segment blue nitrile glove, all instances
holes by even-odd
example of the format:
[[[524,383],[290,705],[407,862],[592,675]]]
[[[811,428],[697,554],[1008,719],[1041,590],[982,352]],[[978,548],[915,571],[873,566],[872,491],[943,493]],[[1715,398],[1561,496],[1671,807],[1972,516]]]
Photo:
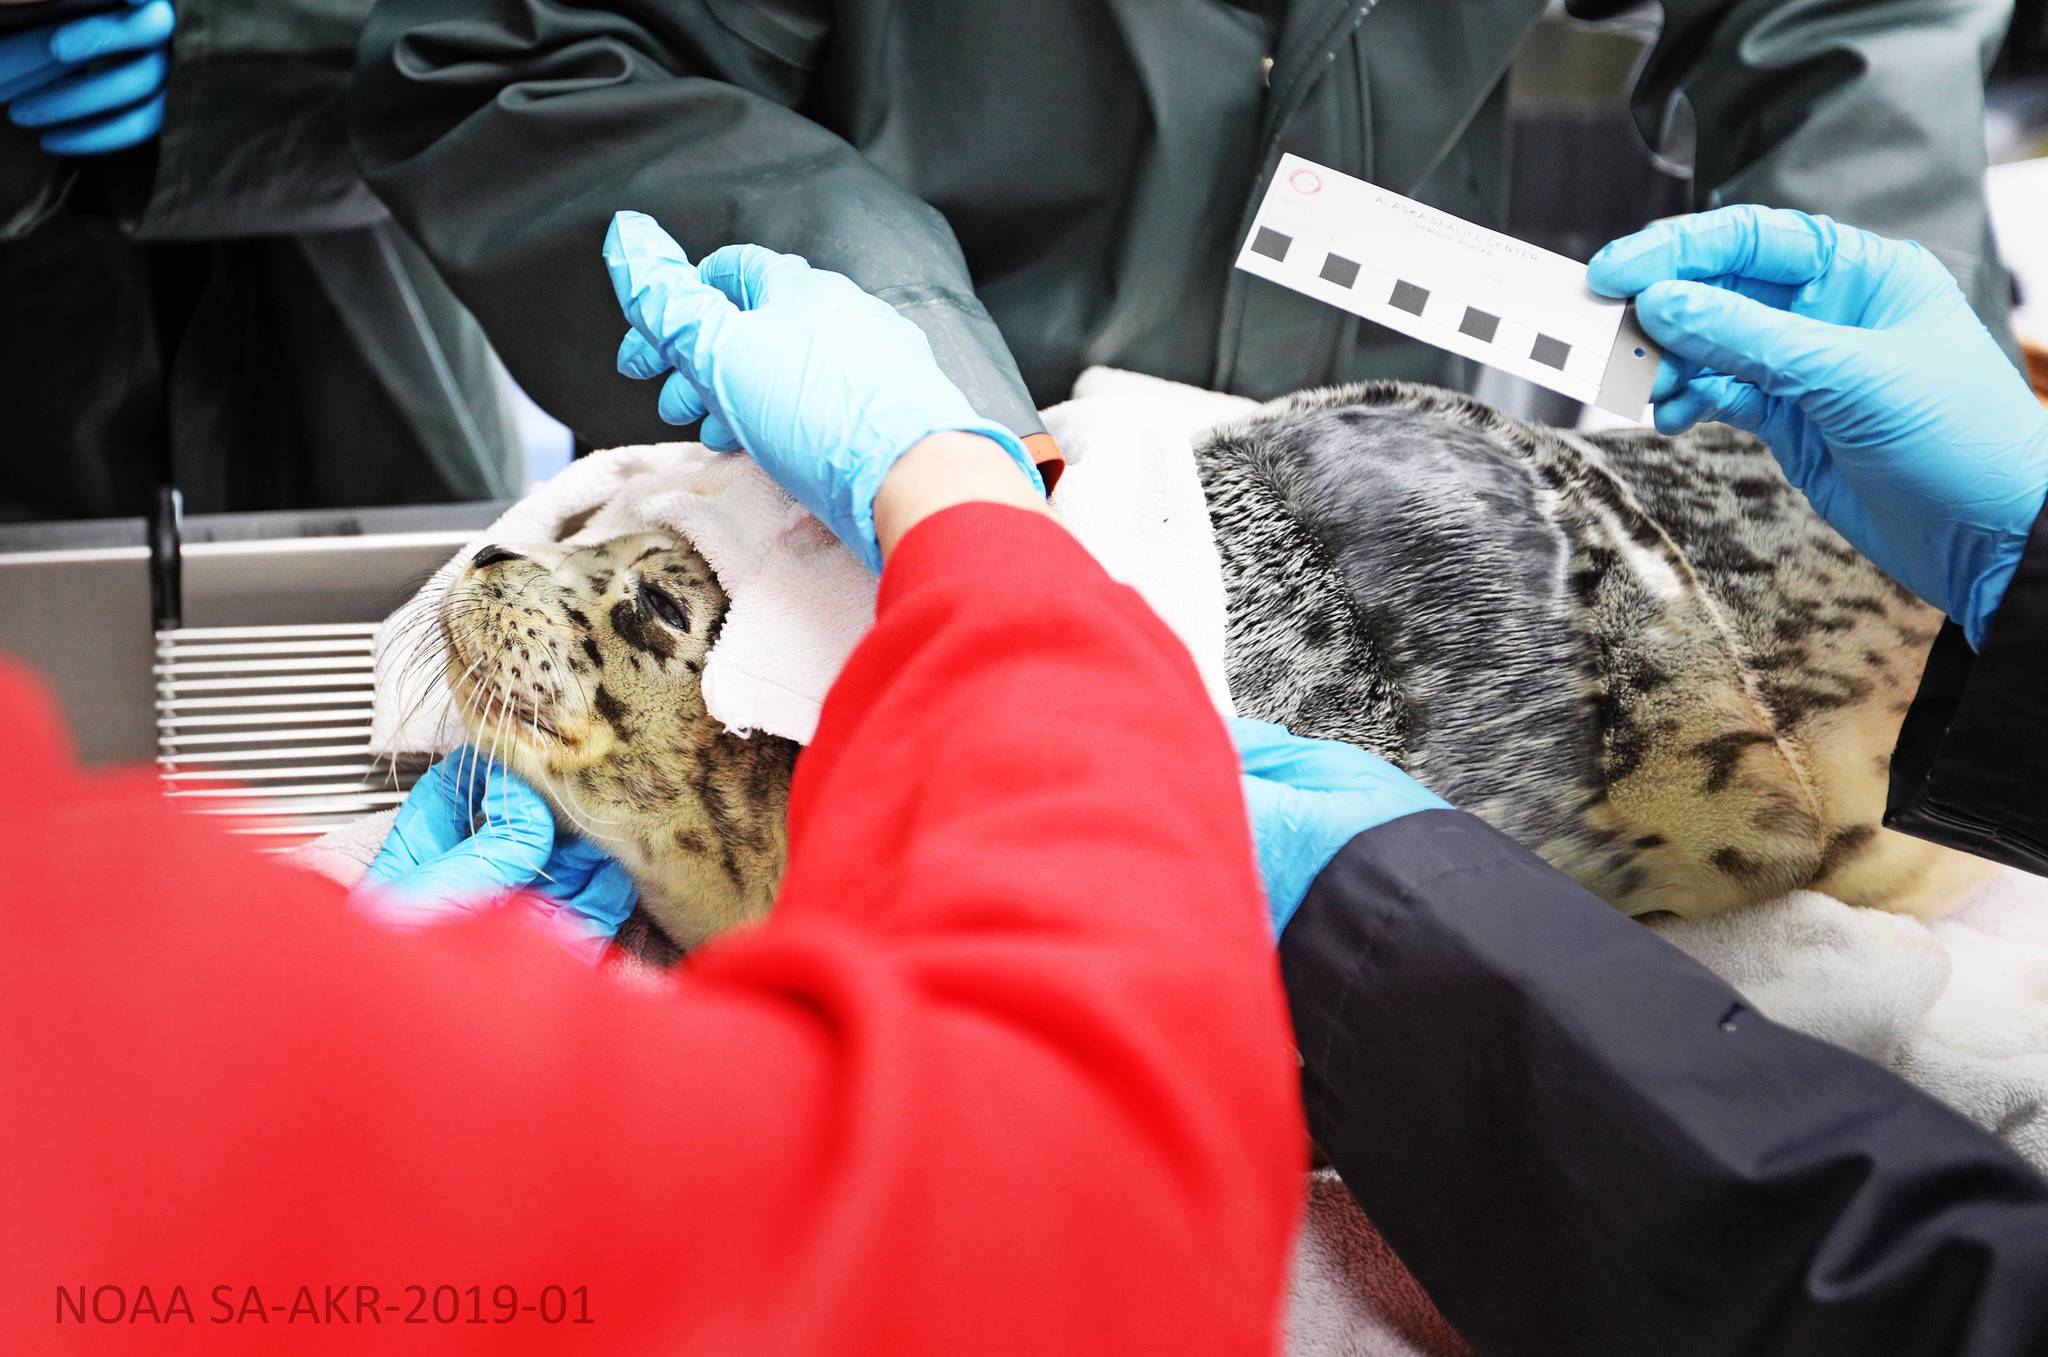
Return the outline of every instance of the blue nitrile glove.
[[[1819,513],[1893,578],[1959,622],[1973,647],[1981,643],[2048,493],[2048,416],[1969,306],[1949,272],[1926,249],[1793,211],[1742,205],[1662,222],[1607,246],[1591,262],[1589,282],[1608,295],[1633,296],[1645,330],[1668,350],[1653,393],[1658,428],[1667,434],[1716,419],[1759,434]]]
[[[722,452],[742,448],[873,569],[881,567],[872,514],[874,497],[895,460],[927,435],[951,430],[980,434],[1000,444],[1043,492],[1033,461],[1012,431],[980,416],[938,367],[922,330],[842,275],[811,268],[804,259],[748,244],[723,246],[693,267],[681,247],[650,216],[619,211],[606,237],[604,252],[617,297],[632,327],[618,351],[618,368],[642,380],[674,370],[660,394],[658,412],[667,423],[686,424],[703,417],[702,442]]]
[[[523,780],[465,746],[428,769],[401,805],[388,837],[351,898],[377,918],[397,926],[419,926],[489,909],[513,890],[550,901],[556,911],[542,922],[585,954],[594,957],[632,911],[638,895],[626,871],[589,841],[559,833],[547,803]]]
[[[1450,808],[1447,803],[1390,763],[1348,743],[1296,736],[1279,724],[1234,717],[1228,722],[1242,762],[1243,785],[1276,938],[1284,930],[1314,881],[1341,848],[1356,835],[1414,812]]]
[[[41,130],[40,145],[54,155],[91,156],[130,148],[154,138],[162,128],[169,63],[168,47],[176,22],[172,0],[128,0],[126,6],[0,38],[0,104],[7,104],[7,117],[17,126]]]

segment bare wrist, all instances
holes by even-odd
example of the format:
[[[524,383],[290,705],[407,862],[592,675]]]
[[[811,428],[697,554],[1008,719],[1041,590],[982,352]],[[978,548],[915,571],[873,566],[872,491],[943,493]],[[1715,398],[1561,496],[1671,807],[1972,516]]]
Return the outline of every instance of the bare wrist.
[[[1046,506],[1039,492],[1003,447],[978,433],[942,432],[922,439],[892,465],[875,498],[873,515],[877,538],[885,560],[908,531],[937,512],[964,503],[997,503],[1044,513]]]

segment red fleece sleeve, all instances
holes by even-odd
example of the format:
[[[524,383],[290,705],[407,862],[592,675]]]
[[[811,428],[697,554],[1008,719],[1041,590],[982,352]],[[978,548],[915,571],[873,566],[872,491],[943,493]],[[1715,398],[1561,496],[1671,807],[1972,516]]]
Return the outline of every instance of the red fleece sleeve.
[[[773,920],[701,951],[670,986],[636,989],[581,969],[509,914],[422,935],[389,936],[350,916],[325,884],[250,857],[160,800],[147,776],[84,777],[38,743],[47,719],[27,686],[0,673],[0,728],[31,731],[0,795],[0,858],[8,875],[0,952],[0,1351],[552,1350],[621,1353],[1264,1351],[1271,1349],[1304,1155],[1293,1062],[1228,742],[1182,649],[1153,615],[1046,520],[977,505],[940,514],[906,537],[885,575],[878,622],[833,692],[793,795],[791,870]]]

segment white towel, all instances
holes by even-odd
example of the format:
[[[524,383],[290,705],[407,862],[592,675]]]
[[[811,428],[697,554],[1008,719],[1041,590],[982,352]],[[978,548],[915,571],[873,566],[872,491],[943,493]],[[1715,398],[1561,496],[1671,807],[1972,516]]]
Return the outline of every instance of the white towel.
[[[459,564],[486,542],[593,542],[631,531],[665,529],[682,534],[706,557],[732,602],[702,679],[710,713],[736,732],[763,731],[808,743],[826,692],[873,619],[876,580],[810,516],[795,505],[749,458],[711,453],[694,443],[613,449],[579,461],[529,494],[454,557],[379,631],[372,741],[389,752],[441,752],[461,740],[443,674],[413,660]],[[1186,644],[1218,709],[1231,711],[1224,665],[1224,597],[1220,566],[1192,453],[1193,435],[1253,403],[1131,374],[1097,369],[1083,375],[1075,399],[1044,413],[1070,462],[1052,500],[1054,512],[1114,577],[1135,588]]]
[[[1725,979],[1766,1017],[1885,1065],[1995,1134],[2042,1172],[2048,1174],[2048,880],[2002,871],[1956,912],[1936,924],[1851,906],[1809,891],[1716,919],[1659,921],[1658,932]]]
[[[1288,1357],[1464,1357],[1470,1350],[1351,1197],[1333,1171],[1320,1169],[1309,1177],[1307,1209],[1293,1258],[1285,1316],[1285,1352]]]
[[[286,861],[321,875],[350,890],[361,880],[388,836],[397,813],[394,808],[364,816],[341,825],[318,838],[289,851],[284,856]]]

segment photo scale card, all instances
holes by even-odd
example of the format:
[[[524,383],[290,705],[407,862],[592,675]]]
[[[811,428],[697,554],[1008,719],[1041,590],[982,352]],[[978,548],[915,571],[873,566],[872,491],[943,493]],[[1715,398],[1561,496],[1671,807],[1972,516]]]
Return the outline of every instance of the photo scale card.
[[[1628,303],[1598,296],[1588,288],[1583,264],[1460,219],[1300,157],[1283,156],[1236,264],[1239,268],[1437,347],[1471,358],[1627,418],[1642,418],[1662,353],[1642,332]]]

